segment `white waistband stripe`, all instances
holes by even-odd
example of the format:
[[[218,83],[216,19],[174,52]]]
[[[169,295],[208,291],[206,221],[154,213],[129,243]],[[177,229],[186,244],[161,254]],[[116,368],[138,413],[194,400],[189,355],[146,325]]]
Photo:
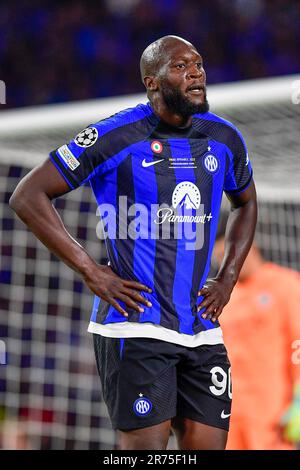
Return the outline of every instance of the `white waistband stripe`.
[[[156,339],[165,341],[183,346],[192,347],[196,347],[202,345],[206,345],[223,344],[223,337],[221,328],[219,327],[208,330],[202,331],[194,335],[183,334],[163,327],[159,325],[155,325],[151,323],[131,323],[127,322],[117,323],[112,323],[104,325],[93,322],[89,322],[88,332],[98,334],[107,337],[117,338],[144,337]]]

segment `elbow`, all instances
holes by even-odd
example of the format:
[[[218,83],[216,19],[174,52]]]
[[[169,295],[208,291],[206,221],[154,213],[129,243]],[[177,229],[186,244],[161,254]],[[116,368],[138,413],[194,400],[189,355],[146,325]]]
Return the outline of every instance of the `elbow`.
[[[16,212],[18,204],[18,199],[19,199],[17,195],[16,197],[15,191],[11,196],[9,200],[9,207],[15,212]]]
[[[9,206],[19,217],[23,213],[24,209],[26,206],[26,197],[16,189],[11,196],[9,200]]]

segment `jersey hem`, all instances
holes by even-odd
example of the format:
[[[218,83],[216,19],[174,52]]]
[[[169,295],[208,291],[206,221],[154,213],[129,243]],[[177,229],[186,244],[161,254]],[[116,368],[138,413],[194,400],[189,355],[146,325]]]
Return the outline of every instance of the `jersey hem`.
[[[150,323],[130,323],[126,322],[102,325],[91,321],[88,328],[88,332],[101,335],[106,337],[119,338],[129,338],[133,337],[148,338],[152,338],[188,347],[197,347],[203,345],[207,345],[224,344],[221,327],[214,328],[202,331],[194,335],[189,335],[181,333]]]

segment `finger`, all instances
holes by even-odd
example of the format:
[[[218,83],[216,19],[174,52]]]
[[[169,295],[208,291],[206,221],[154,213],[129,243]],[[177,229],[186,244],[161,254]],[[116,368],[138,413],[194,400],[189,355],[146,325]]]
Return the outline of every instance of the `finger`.
[[[209,287],[204,286],[206,287],[204,287],[198,291],[198,296],[204,295],[203,296],[211,295],[211,293],[209,289],[207,288]]]
[[[128,317],[128,313],[124,310],[114,298],[110,297],[107,297],[103,300],[105,300],[111,304],[115,309],[125,317]]]
[[[214,302],[210,304],[210,305],[202,315],[202,317],[207,319],[211,320],[215,312],[218,307],[218,303]]]
[[[140,313],[143,313],[144,311],[145,310],[141,307],[129,297],[127,295],[120,293],[119,292],[116,296],[119,300],[123,301],[127,306],[135,310]]]
[[[224,307],[223,306],[219,306],[221,307],[217,308],[213,315],[212,320],[213,322],[217,321],[218,318],[222,312]]]
[[[152,303],[145,298],[136,291],[131,289],[125,288],[123,288],[121,292],[126,294],[128,296],[135,300],[137,302],[142,303],[148,307],[152,307]]]
[[[122,279],[123,283],[124,286],[127,287],[134,289],[141,290],[151,293],[152,293],[152,289],[140,283],[135,281],[131,281]]]
[[[206,308],[212,304],[215,300],[212,296],[211,296],[204,298],[200,304],[198,304],[197,308],[199,312],[202,308]]]
[[[215,312],[217,308],[218,310],[219,304],[216,300],[213,302],[207,307],[206,312],[206,313],[211,315],[212,316]]]

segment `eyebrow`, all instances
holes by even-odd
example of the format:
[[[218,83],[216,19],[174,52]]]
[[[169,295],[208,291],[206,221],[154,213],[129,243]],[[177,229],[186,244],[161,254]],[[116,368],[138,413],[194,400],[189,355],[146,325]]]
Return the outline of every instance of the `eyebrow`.
[[[191,59],[186,57],[188,56],[183,56],[185,55],[174,58],[172,58],[171,57],[170,62],[173,62],[171,63],[182,60],[187,61],[188,61]],[[203,62],[203,58],[199,55],[197,55],[197,57],[196,61],[200,61]]]

